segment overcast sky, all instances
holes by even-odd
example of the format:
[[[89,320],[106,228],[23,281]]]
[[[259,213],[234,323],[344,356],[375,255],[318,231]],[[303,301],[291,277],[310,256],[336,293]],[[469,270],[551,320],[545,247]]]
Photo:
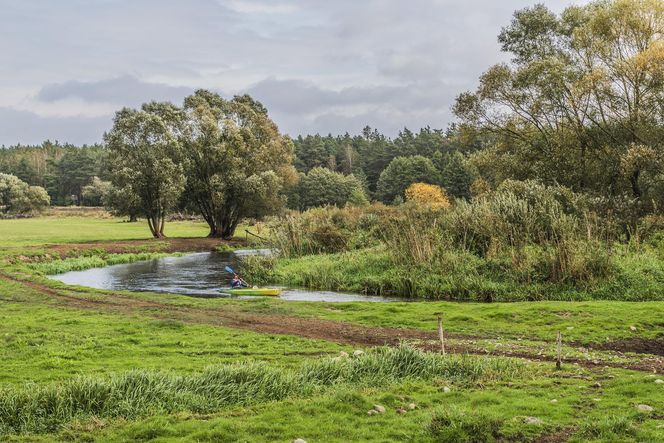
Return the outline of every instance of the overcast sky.
[[[123,106],[135,107],[148,100],[168,100],[181,105],[182,98],[197,88],[211,88],[227,96],[247,92],[265,104],[282,131],[294,136],[301,133],[357,133],[367,124],[393,137],[404,126],[414,129],[427,125],[443,129],[453,118],[449,109],[457,93],[475,88],[478,76],[490,65],[508,58],[499,52],[496,35],[508,23],[514,10],[533,5],[537,0],[83,0],[0,0],[0,145],[39,143],[46,139],[79,144],[98,142],[110,127],[113,113]],[[548,7],[556,11],[583,0],[543,0]]]

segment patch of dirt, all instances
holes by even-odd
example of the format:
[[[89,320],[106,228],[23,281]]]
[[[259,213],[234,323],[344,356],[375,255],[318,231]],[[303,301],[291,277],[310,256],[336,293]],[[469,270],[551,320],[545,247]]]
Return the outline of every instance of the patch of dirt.
[[[196,237],[192,238],[174,238],[139,240],[113,241],[62,244],[46,246],[46,250],[50,253],[64,258],[81,251],[93,249],[103,250],[109,253],[156,252],[200,252],[211,251],[222,245],[230,247],[236,247],[243,246],[247,243],[241,239],[235,239],[228,241],[215,238],[205,238]],[[33,248],[42,248],[36,246]]]
[[[121,294],[97,295],[87,295],[81,290],[79,295],[69,295],[80,291],[64,291],[40,283],[23,280],[7,274],[0,275],[1,278],[26,285],[56,302],[59,306],[76,309],[88,309],[101,312],[128,313],[139,314],[162,320],[174,320],[188,323],[214,325],[240,329],[263,333],[291,335],[305,338],[324,340],[346,345],[367,346],[397,345],[402,340],[413,341],[418,347],[436,352],[440,350],[437,333],[413,329],[381,327],[369,327],[338,321],[282,315],[266,315],[245,313],[228,306],[217,308],[198,308],[148,300],[142,300]],[[527,359],[537,361],[554,362],[550,357],[526,351],[520,352],[490,351],[472,341],[481,337],[446,334],[448,338],[463,339],[465,343],[446,343],[446,352],[485,355],[493,355]],[[617,363],[598,360],[590,361],[583,359],[565,359],[563,365],[576,364],[587,367],[610,367],[660,373],[664,372],[664,360],[657,358],[644,358],[637,361],[625,363]]]
[[[612,341],[593,346],[597,349],[624,352],[628,352],[664,356],[664,338],[650,339],[634,338]]]

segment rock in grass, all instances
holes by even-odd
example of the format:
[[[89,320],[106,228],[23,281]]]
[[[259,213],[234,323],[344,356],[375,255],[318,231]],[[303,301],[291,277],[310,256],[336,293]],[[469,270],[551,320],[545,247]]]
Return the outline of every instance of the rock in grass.
[[[642,404],[640,404],[636,406],[637,410],[641,411],[642,412],[651,412],[655,409],[654,408],[648,405]]]
[[[443,392],[447,393],[451,392],[451,389],[447,386],[446,385],[443,389]]]
[[[554,404],[558,402],[557,399],[554,399],[550,400],[550,403]]]
[[[655,382],[657,384],[664,384],[664,380],[660,379],[656,379]]]
[[[406,410],[402,408],[398,408],[396,411],[397,414],[405,414],[407,411]]]
[[[385,413],[386,410],[384,406],[380,405],[374,405],[373,408],[377,413]]]
[[[593,387],[596,388],[601,388],[602,386],[600,382],[595,382],[597,383],[594,383]]]
[[[349,357],[349,354],[348,353],[344,351],[340,351],[339,356],[341,358],[345,358]]]
[[[536,417],[530,417],[530,416],[525,418],[525,423],[531,425],[542,425],[543,423],[544,422],[540,419]]]
[[[408,405],[408,409],[413,410],[416,408],[416,404],[414,403],[409,403]]]
[[[372,409],[367,412],[367,415],[372,416],[378,413],[376,410]]]
[[[298,438],[294,440],[293,443],[307,443],[304,439]]]
[[[364,351],[360,350],[356,350],[353,352],[353,356],[356,357],[362,356],[364,353]]]
[[[631,331],[635,331],[638,329],[634,326],[630,326],[629,328]]]

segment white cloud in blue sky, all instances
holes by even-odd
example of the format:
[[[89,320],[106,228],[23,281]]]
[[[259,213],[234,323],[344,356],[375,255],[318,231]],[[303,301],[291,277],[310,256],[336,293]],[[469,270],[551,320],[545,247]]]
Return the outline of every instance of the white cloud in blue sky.
[[[37,143],[45,139],[84,143],[100,142],[103,132],[110,127],[113,112],[123,106],[137,106],[150,99],[178,102],[196,88],[211,88],[227,96],[248,92],[264,103],[282,130],[292,135],[315,132],[330,133],[356,132],[368,124],[392,136],[405,125],[414,129],[424,126],[445,127],[452,119],[450,108],[456,95],[475,86],[478,75],[490,65],[505,59],[495,39],[501,27],[509,23],[513,11],[534,4],[527,0],[412,0],[407,2],[399,0],[57,0],[0,0],[0,144]],[[582,0],[550,0],[543,2],[555,11]]]

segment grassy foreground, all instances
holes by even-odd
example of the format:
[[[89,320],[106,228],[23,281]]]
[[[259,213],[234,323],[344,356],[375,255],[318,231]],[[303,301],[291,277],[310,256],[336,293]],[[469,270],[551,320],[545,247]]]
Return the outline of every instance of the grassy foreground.
[[[489,303],[412,302],[406,303],[290,303],[277,300],[201,300],[167,295],[122,293],[70,288],[45,280],[36,273],[49,271],[49,243],[100,242],[87,252],[72,247],[65,263],[123,260],[119,256],[104,252],[105,240],[147,240],[147,228],[113,219],[47,218],[0,222],[4,241],[0,249],[0,441],[292,441],[298,437],[309,441],[534,441],[544,437],[562,441],[664,441],[664,384],[656,382],[661,375],[622,368],[652,357],[636,354],[619,354],[600,349],[602,344],[628,340],[662,339],[664,302],[585,302]],[[230,320],[250,315],[252,323],[267,318],[341,322],[370,328],[387,327],[434,333],[438,314],[443,314],[450,348],[494,354],[506,347],[522,353],[550,355],[554,351],[553,336],[562,329],[566,342],[563,353],[568,360],[598,359],[602,365],[565,363],[559,372],[550,363],[503,357],[444,357],[407,347],[371,349],[367,346],[251,330],[251,322],[238,327]],[[180,222],[168,224],[166,231],[179,238],[206,234],[200,223]],[[161,249],[161,242],[139,243],[135,253],[150,254]],[[420,339],[408,341],[415,347],[437,346]],[[367,414],[376,404],[386,407],[385,413]],[[360,347],[366,353],[353,357],[352,352]],[[653,411],[638,409],[639,405],[651,406]],[[42,261],[23,263],[35,256]],[[344,350],[350,357],[337,357]]]

